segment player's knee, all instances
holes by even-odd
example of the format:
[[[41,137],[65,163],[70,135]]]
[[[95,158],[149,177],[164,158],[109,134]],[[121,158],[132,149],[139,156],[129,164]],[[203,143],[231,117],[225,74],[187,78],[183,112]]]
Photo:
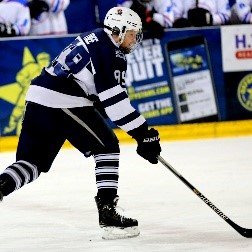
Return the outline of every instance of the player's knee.
[[[120,147],[118,141],[115,141],[114,143],[110,145],[108,149],[109,149],[111,153],[120,153]]]

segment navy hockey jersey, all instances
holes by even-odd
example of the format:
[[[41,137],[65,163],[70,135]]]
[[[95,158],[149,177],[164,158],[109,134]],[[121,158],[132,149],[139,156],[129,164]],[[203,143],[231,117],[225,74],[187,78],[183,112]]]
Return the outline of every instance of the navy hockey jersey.
[[[146,123],[144,117],[137,112],[132,106],[128,97],[125,85],[125,78],[127,67],[126,56],[102,29],[97,29],[91,32],[84,33],[79,36],[56,57],[49,66],[42,71],[41,75],[33,80],[27,93],[26,100],[40,104],[48,107],[57,108],[69,108],[89,106],[93,106],[94,97],[97,97],[109,118],[118,126],[127,132],[132,130]]]

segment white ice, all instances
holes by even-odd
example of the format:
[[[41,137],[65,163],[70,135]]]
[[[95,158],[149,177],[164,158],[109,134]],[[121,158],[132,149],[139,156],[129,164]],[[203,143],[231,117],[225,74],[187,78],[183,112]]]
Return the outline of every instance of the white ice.
[[[0,205],[0,252],[32,252],[113,251],[207,251],[252,251],[252,239],[242,237],[201,200],[175,176],[161,164],[152,165],[135,154],[136,144],[121,144],[120,176],[118,193],[120,198],[118,205],[125,209],[124,214],[138,219],[141,233],[139,237],[129,239],[108,241],[102,240],[98,223],[98,217],[94,198],[96,191],[93,157],[86,159],[76,149],[62,149],[55,161],[49,173],[41,175],[38,180],[24,187],[5,198]],[[252,137],[247,137],[169,142],[162,143],[162,156],[193,185],[211,201],[234,222],[243,227],[252,228]],[[15,153],[0,153],[0,173],[15,160]]]

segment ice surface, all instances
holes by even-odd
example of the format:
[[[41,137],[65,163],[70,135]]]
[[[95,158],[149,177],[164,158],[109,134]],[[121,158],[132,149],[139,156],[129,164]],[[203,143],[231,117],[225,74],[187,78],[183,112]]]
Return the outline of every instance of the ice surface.
[[[194,194],[176,177],[161,164],[152,165],[135,154],[136,144],[122,144],[121,149],[120,174],[118,195],[120,195],[119,205],[125,210],[124,214],[138,219],[141,235],[136,238],[108,241],[102,240],[98,223],[98,217],[94,198],[96,191],[93,157],[86,159],[76,149],[63,149],[57,157],[49,173],[40,175],[39,179],[6,197],[0,205],[0,252],[34,252],[111,251],[240,251],[252,251],[252,239],[245,238],[240,235]],[[237,138],[228,138],[188,141],[166,142],[162,143],[162,156],[192,184],[230,218],[239,225],[248,228],[252,228],[252,137],[241,137]],[[15,160],[15,153],[0,153],[1,172]]]

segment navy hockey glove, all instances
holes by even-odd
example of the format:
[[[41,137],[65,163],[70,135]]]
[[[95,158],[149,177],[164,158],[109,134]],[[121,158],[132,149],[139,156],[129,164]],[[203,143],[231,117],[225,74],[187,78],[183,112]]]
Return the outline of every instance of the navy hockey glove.
[[[147,160],[151,163],[153,164],[157,164],[158,162],[157,156],[159,155],[161,151],[160,140],[158,131],[153,128],[152,128],[140,136],[136,138],[138,144],[137,149],[137,153],[142,157]]]

